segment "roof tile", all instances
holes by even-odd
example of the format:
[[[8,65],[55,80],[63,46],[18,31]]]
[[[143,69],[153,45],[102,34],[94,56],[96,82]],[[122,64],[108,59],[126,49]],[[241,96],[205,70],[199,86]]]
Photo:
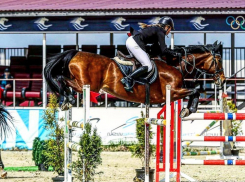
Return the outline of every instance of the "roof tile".
[[[148,0],[122,0],[118,1],[112,0],[100,0],[95,1],[87,0],[68,0],[70,1],[64,0],[37,0],[33,1],[27,0],[0,0],[0,11],[39,11],[46,10],[51,11],[66,10],[70,11],[77,10],[109,10],[140,9],[199,9],[204,9],[235,8],[240,9],[245,8],[245,4],[244,0],[240,0],[234,1],[230,0],[201,0],[203,1],[195,0],[154,0],[153,2]]]

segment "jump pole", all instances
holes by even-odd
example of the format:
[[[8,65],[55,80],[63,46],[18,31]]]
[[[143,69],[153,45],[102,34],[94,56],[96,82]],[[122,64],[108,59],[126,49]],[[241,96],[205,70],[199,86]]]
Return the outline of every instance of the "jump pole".
[[[165,181],[168,182],[170,181],[170,127],[171,111],[171,107],[170,103],[171,97],[171,87],[170,85],[166,85],[166,127],[165,144],[165,150],[166,148],[165,158],[166,162],[165,163]]]
[[[72,170],[70,166],[72,162],[72,150],[76,150],[77,151],[81,150],[81,147],[77,144],[72,142],[72,127],[83,128],[86,122],[90,122],[89,121],[90,112],[89,114],[90,108],[90,85],[84,85],[83,88],[83,112],[84,116],[83,118],[83,122],[79,121],[72,121],[72,109],[70,109],[67,111],[65,111],[65,124],[64,131],[65,136],[64,145],[64,158],[65,156],[64,163],[64,169],[65,167],[64,174],[64,182],[72,182]],[[85,167],[83,164],[83,182],[85,182]]]
[[[218,142],[237,142],[235,141],[240,142],[245,142],[245,136],[194,136],[190,137],[182,137],[182,141],[201,141]]]
[[[231,160],[233,159],[225,160],[204,160],[182,159],[182,160],[181,164],[184,165],[243,165],[244,167],[245,163],[245,160]]]
[[[184,121],[189,120],[245,120],[245,113],[194,113],[189,116],[181,119]]]

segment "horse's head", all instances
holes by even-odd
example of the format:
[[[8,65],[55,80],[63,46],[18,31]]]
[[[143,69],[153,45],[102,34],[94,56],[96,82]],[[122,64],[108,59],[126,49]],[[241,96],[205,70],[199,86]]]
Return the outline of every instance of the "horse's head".
[[[1,22],[5,22],[9,20],[5,18],[1,18],[0,20]]]
[[[161,18],[162,17],[156,17],[152,18],[149,22],[151,24],[158,24],[158,23]]]
[[[79,26],[81,22],[85,21],[85,19],[81,17],[78,17],[74,19],[69,23],[72,23],[79,24]]]
[[[195,76],[194,80],[195,79],[198,78],[202,75],[205,74],[212,77],[216,85],[222,87],[226,80],[225,76],[223,71],[221,53],[222,55],[222,48],[221,43],[217,44],[217,43],[206,46],[203,46],[199,45],[195,46],[191,46],[184,49],[189,56],[187,56],[187,58],[184,57],[186,61],[185,61],[184,65],[186,65],[185,67],[186,71],[190,74],[189,78]],[[194,73],[195,68],[196,68],[197,73]],[[187,65],[188,65],[188,68],[186,68]],[[191,74],[193,73],[196,75]],[[183,51],[182,54],[183,56]]]
[[[78,17],[76,20],[76,22],[81,22],[85,21],[85,19],[81,17]]]
[[[117,18],[116,19],[112,21],[112,23],[121,25],[123,21],[125,21],[127,20],[122,17],[119,17]]]
[[[35,21],[35,23],[44,25],[46,21],[48,21],[50,20],[44,17],[41,18],[39,18],[39,19]]]
[[[206,19],[202,17],[199,18],[200,21],[204,21]]]
[[[199,59],[203,59],[204,60],[202,64],[200,64],[200,68],[199,69],[203,70],[206,74],[212,77],[214,81],[217,86],[222,87],[226,80],[223,69],[222,62],[222,56],[221,58],[222,51],[222,47],[221,43],[217,44],[218,43],[214,43],[212,47],[208,47],[207,50],[208,50],[205,54],[201,55],[200,55]],[[198,64],[197,67],[198,69]]]

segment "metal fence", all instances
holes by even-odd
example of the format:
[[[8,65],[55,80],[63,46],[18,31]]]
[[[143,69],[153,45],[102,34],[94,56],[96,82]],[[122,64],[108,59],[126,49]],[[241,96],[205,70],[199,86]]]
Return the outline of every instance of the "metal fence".
[[[9,66],[10,64],[10,57],[13,56],[26,56],[27,54],[27,52],[28,48],[0,48],[0,64],[5,66]]]
[[[245,47],[236,47],[235,50],[233,67],[231,61],[232,59],[232,52],[231,48],[227,47],[226,47],[224,48],[223,49],[223,65],[226,77],[229,77],[234,73],[238,71],[242,68],[245,67]],[[9,66],[10,64],[10,57],[13,56],[26,56],[27,54],[28,48],[0,48],[0,64],[5,66]],[[240,77],[245,77],[245,71],[241,71],[235,76]]]

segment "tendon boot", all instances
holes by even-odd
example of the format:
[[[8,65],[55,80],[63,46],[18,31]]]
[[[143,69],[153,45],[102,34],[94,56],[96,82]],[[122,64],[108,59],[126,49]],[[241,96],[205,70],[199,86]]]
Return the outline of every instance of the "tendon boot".
[[[121,79],[121,82],[126,86],[124,87],[126,91],[134,93],[133,92],[133,90],[132,89],[134,85],[134,79],[135,79],[146,73],[148,71],[148,67],[147,66],[143,66],[137,69],[129,75],[128,76]]]
[[[69,87],[68,89],[66,86],[65,91],[64,93],[66,94],[64,94],[70,104],[73,104],[71,105],[75,104],[75,100],[74,96],[73,96],[71,91]]]

